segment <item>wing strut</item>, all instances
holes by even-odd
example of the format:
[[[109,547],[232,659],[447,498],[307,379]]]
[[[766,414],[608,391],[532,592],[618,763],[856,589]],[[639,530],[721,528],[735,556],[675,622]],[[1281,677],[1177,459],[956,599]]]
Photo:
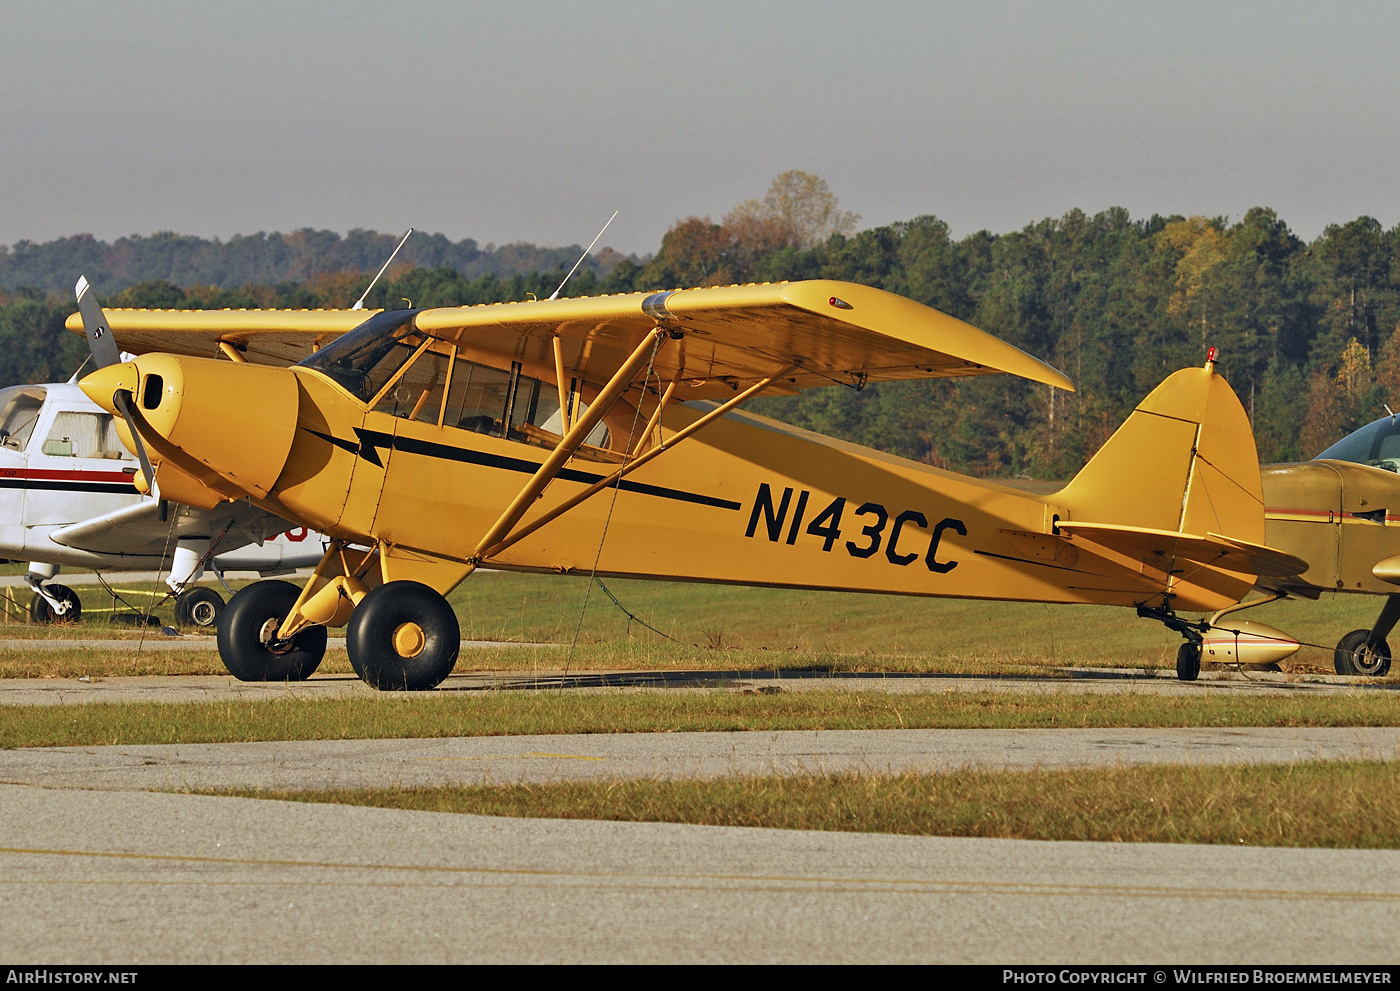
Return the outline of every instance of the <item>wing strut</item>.
[[[480,560],[484,551],[504,538],[582,444],[588,435],[612,408],[636,375],[654,355],[654,350],[669,333],[666,329],[658,327],[646,335],[630,356],[617,370],[587,411],[570,426],[566,434],[508,507],[482,538],[474,552],[467,559],[468,563]]]
[[[498,554],[593,496],[692,435],[702,428],[759,393],[771,383],[797,366],[789,365],[771,374],[659,443],[644,454],[629,462],[519,530],[506,535],[504,530],[494,544],[483,540],[478,551],[471,560],[478,562]],[[648,436],[675,386],[673,380],[648,426]]]

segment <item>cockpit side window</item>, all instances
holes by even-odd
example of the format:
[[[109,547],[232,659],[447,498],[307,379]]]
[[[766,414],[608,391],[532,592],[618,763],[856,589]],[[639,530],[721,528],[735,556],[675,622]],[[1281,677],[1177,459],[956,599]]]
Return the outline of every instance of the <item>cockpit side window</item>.
[[[511,376],[509,372],[465,361],[459,358],[456,363],[448,396],[444,425],[486,434],[501,435],[507,404]]]
[[[443,425],[507,438],[515,441],[546,447],[554,447],[562,438],[558,391],[552,383],[467,361],[459,357],[454,367]],[[605,448],[609,440],[608,427],[600,423],[585,440],[586,444],[598,449]],[[574,415],[579,417],[588,407],[579,402]],[[508,415],[509,429],[503,429]]]
[[[23,451],[29,442],[46,396],[46,390],[36,386],[24,386],[0,390],[0,447],[14,451]]]
[[[374,410],[402,418],[480,433],[551,448],[563,438],[557,388],[553,384],[522,375],[519,363],[510,371],[465,360],[451,343],[429,339],[411,328],[412,311],[383,312],[299,364],[332,377],[363,402],[374,402]],[[579,456],[611,460],[609,428],[601,422],[588,436]],[[579,401],[572,416],[581,416],[588,407]]]
[[[128,457],[118,437],[113,416],[109,414],[73,411],[59,411],[56,416],[42,447],[43,455],[116,460]]]
[[[1396,429],[1381,436],[1378,450],[1373,452],[1373,460],[1395,460],[1400,459],[1400,424]]]
[[[375,406],[377,411],[404,418],[437,424],[447,381],[451,355],[449,347],[435,346],[421,354],[381,396]]]

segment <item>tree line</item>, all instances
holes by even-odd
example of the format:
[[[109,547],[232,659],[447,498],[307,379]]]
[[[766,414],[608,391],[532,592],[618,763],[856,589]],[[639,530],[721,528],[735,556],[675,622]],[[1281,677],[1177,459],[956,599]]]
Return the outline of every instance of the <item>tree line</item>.
[[[1006,376],[873,384],[861,391],[837,387],[753,401],[750,408],[788,422],[952,470],[990,477],[1068,478],[1081,467],[1147,392],[1178,367],[1202,364],[1208,346],[1219,348],[1218,364],[1250,413],[1262,462],[1312,457],[1353,428],[1400,406],[1400,233],[1367,216],[1330,227],[1306,244],[1271,209],[1255,208],[1239,219],[1167,216],[1134,219],[1120,207],[1092,215],[1076,210],[1003,235],[982,231],[954,240],[946,223],[932,216],[861,230],[819,178],[795,171],[777,178],[765,199],[745,201],[719,221],[697,216],[676,222],[651,258],[613,258],[573,276],[566,296],[827,277],[897,292],[965,320],[1061,368],[1078,386],[1073,394]],[[235,288],[150,279],[104,297],[106,305],[180,307],[347,306],[365,289],[371,269],[348,266],[281,280],[252,280]],[[396,263],[368,300],[378,307],[456,305],[548,297],[576,257],[565,254],[528,272],[470,274],[448,264]],[[73,304],[62,295],[34,288],[0,291],[0,382],[66,378],[85,355],[82,340],[60,329]]]
[[[110,244],[85,234],[39,243],[22,240],[11,247],[0,245],[0,288],[28,287],[60,292],[71,289],[78,273],[85,273],[98,293],[116,293],[142,282],[165,281],[182,287],[205,286],[235,288],[251,284],[271,284],[345,271],[377,271],[402,236],[355,228],[343,236],[333,231],[305,228],[285,234],[277,232],[235,236],[226,241],[165,232],[119,238]],[[581,246],[543,247],[524,242],[481,246],[471,238],[454,242],[443,235],[414,232],[397,257],[420,268],[450,267],[472,281],[491,274],[503,278],[571,265],[581,256]],[[608,249],[589,258],[584,264],[597,273],[607,272],[622,256]]]

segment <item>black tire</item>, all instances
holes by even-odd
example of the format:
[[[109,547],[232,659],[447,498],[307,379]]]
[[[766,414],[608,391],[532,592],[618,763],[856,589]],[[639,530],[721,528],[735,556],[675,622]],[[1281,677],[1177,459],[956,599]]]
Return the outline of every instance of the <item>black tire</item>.
[[[75,623],[81,618],[81,602],[76,593],[70,588],[63,585],[50,583],[44,586],[45,590],[54,598],[66,604],[68,608],[64,615],[58,616],[46,600],[36,592],[30,606],[30,618],[35,624]]]
[[[1193,642],[1182,643],[1178,651],[1176,664],[1177,676],[1180,681],[1192,682],[1198,679],[1201,665],[1201,644]]]
[[[355,608],[347,628],[347,651],[354,670],[365,682],[380,690],[424,691],[434,688],[448,676],[454,667],[460,648],[460,626],[454,612],[443,597],[430,587],[413,581],[395,581],[372,589]],[[406,640],[421,640],[411,654],[403,654],[401,644]]]
[[[208,588],[197,587],[185,589],[177,597],[175,603],[175,617],[177,626],[204,628],[216,628],[220,617],[225,607],[224,601],[218,593]]]
[[[289,613],[300,593],[296,585],[283,581],[269,580],[255,583],[237,592],[220,614],[217,629],[217,643],[222,660],[230,673],[240,681],[302,681],[312,676],[324,656],[327,639],[326,627],[312,625],[302,630],[284,644],[272,639],[280,623]]]
[[[1378,677],[1387,675],[1391,662],[1391,654],[1387,641],[1383,639],[1371,642],[1369,629],[1358,629],[1349,633],[1338,642],[1334,655],[1334,666],[1337,674]]]

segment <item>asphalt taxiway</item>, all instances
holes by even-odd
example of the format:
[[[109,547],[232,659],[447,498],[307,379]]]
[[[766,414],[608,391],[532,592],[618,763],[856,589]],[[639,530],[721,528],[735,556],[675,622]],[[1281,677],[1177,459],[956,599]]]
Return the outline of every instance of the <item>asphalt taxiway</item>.
[[[1079,730],[928,730],[642,734],[49,748],[0,751],[0,874],[7,912],[0,913],[0,945],[8,958],[60,963],[657,962],[1010,962],[1385,963],[1395,955],[1387,928],[1374,922],[1400,909],[1400,852],[1175,845],[1036,842],[582,821],[508,819],[172,793],[156,789],[305,788],[847,771],[887,771],[1400,758],[1400,727]],[[1392,683],[1226,671],[1187,685],[1153,672],[1064,670],[1047,677],[852,675],[800,671],[480,672],[453,675],[441,692],[562,690],[586,693],[669,690],[946,692],[1337,693],[1395,690]],[[251,685],[220,677],[0,680],[0,705],[380,696],[349,675],[320,675],[300,684]]]
[[[607,822],[513,819],[188,795],[0,786],[0,868],[6,911],[0,914],[0,944],[8,959],[64,963],[422,963],[629,962],[892,963],[897,962],[1060,963],[1384,963],[1394,960],[1393,934],[1382,921],[1400,908],[1400,852],[1017,841]]]

